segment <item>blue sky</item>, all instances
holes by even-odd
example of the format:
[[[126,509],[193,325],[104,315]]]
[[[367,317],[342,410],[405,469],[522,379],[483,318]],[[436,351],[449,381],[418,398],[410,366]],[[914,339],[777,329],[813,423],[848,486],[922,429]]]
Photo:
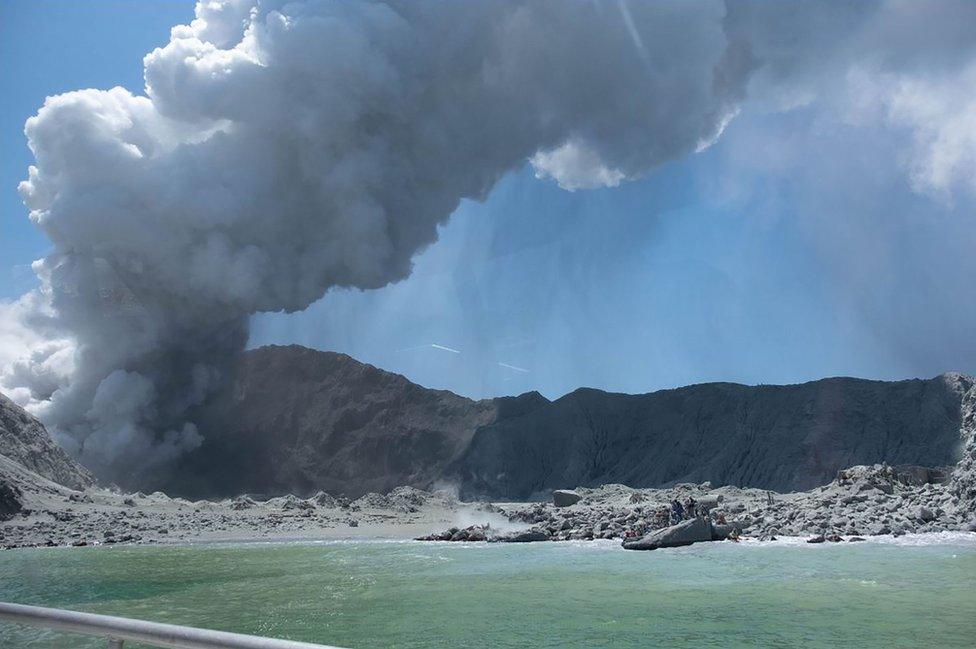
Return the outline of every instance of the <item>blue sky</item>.
[[[526,170],[507,175],[483,203],[464,202],[441,232],[440,241],[418,256],[412,277],[377,291],[335,290],[300,314],[263,314],[253,318],[251,345],[293,342],[347,353],[427,385],[478,397],[538,390],[553,398],[582,385],[633,393],[709,380],[784,384],[840,374],[885,379],[931,376],[946,370],[976,371],[976,351],[970,334],[976,318],[971,298],[973,214],[968,201],[941,201],[913,190],[904,169],[889,164],[910,136],[893,129],[851,128],[803,108],[794,111],[744,110],[713,147],[659,167],[645,177],[613,188],[568,192]],[[145,0],[141,2],[5,2],[0,9],[0,47],[2,156],[0,175],[0,298],[15,298],[35,285],[26,265],[47,251],[46,239],[31,225],[15,188],[32,159],[22,134],[23,123],[49,95],[83,87],[142,89],[142,55],[168,40],[169,26],[192,18],[192,2]]]
[[[168,42],[170,26],[192,19],[194,2],[179,0],[143,0],[136,5],[128,0],[95,0],[91,2],[77,2],[70,0],[14,0],[0,5],[0,86],[0,143],[3,153],[0,160],[0,298],[14,298],[36,284],[28,265],[48,250],[45,238],[27,219],[26,210],[17,192],[17,184],[26,177],[26,169],[34,161],[23,133],[24,123],[43,103],[45,97],[80,88],[106,88],[119,85],[135,90],[142,89],[142,57],[152,49]]]
[[[714,168],[720,149],[663,167],[645,179],[616,188],[569,193],[535,179],[529,170],[506,178],[485,203],[465,203],[443,230],[441,240],[419,258],[412,277],[380,291],[335,291],[303,313],[267,315],[254,319],[252,344],[296,342],[314,347],[342,350],[358,358],[405,373],[424,384],[478,396],[537,389],[554,397],[584,385],[628,393],[698,382],[727,380],[754,383],[785,383],[846,374],[897,379],[911,374],[911,368],[876,338],[858,315],[844,310],[818,258],[787,212],[756,217],[710,202],[698,179]],[[432,342],[462,353],[420,346]]]

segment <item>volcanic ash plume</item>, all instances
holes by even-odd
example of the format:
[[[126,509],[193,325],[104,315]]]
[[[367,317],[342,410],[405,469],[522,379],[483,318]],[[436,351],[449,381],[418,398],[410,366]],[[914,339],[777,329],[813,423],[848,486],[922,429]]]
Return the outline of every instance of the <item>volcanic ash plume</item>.
[[[436,240],[438,228],[464,198],[482,199],[501,176],[528,163],[567,189],[618,184],[676,156],[708,146],[735,112],[752,64],[748,51],[727,39],[725,7],[712,2],[362,2],[209,0],[198,5],[193,23],[173,28],[170,43],[145,56],[145,97],[121,88],[72,92],[49,98],[25,128],[37,162],[19,188],[32,218],[53,242],[53,251],[34,265],[43,287],[6,308],[31,335],[31,348],[7,364],[2,387],[44,419],[66,447],[104,478],[134,485],[201,441],[194,414],[226,379],[247,340],[249,316],[260,311],[302,310],[332,287],[378,288],[408,276],[413,255]]]

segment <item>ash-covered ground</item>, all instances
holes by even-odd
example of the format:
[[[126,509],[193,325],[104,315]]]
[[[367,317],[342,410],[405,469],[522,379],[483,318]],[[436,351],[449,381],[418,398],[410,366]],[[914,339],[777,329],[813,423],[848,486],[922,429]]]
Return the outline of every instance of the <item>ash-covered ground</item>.
[[[468,541],[551,541],[631,538],[672,524],[670,510],[672,501],[709,503],[709,519],[729,525],[743,537],[771,540],[779,536],[842,537],[976,530],[969,508],[939,471],[918,467],[910,469],[876,465],[855,467],[841,472],[832,483],[809,491],[790,493],[705,484],[680,484],[666,489],[633,489],[620,484],[576,489],[569,498],[574,504],[461,502],[449,491],[430,492],[407,487],[350,500],[320,493],[308,498],[286,496],[262,500],[247,495],[219,501],[190,501],[161,494],[126,494],[94,487],[79,491],[52,483],[16,466],[4,467],[9,476],[2,503],[8,519],[0,524],[0,542],[5,547],[256,540],[384,538]]]

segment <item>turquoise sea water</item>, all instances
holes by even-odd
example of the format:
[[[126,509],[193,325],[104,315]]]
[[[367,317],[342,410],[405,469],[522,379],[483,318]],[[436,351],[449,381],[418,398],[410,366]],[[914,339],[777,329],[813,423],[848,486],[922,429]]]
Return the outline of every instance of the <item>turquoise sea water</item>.
[[[611,543],[471,544],[427,544],[416,542],[335,542],[312,544],[255,544],[14,550],[0,553],[0,600],[58,607],[361,648],[502,647],[947,647],[976,647],[976,538],[950,535],[939,538],[815,546],[799,543],[721,543],[650,552],[628,552]],[[104,641],[0,623],[0,648],[104,647]]]

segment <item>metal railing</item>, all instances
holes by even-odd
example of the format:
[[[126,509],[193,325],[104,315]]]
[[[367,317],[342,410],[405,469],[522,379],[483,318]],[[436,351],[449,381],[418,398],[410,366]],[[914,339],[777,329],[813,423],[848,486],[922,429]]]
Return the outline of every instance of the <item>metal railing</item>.
[[[182,626],[118,617],[65,610],[0,602],[0,620],[105,638],[109,649],[122,649],[123,641],[137,642],[168,649],[338,649],[330,646]]]

